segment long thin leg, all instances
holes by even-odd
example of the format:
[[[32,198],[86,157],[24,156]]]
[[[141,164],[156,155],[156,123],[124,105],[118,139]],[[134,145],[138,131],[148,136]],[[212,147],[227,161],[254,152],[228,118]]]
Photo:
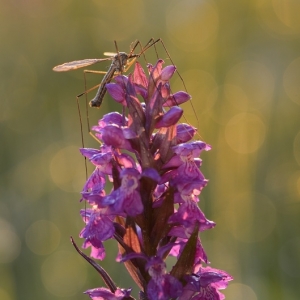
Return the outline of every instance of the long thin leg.
[[[82,148],[85,148],[84,136],[83,129],[83,124],[81,111],[79,101],[79,97],[81,96],[76,96],[77,107],[79,118],[80,124],[80,128],[81,140]],[[87,94],[85,94],[86,106],[85,104],[86,113],[86,117],[88,129],[88,131],[90,131],[89,118],[87,107]],[[87,159],[84,155],[84,163],[85,175],[86,181],[88,178],[88,170],[87,163]],[[85,214],[84,219],[86,223],[87,214],[86,213],[87,209],[86,204],[86,200],[84,203],[85,210]],[[86,89],[86,77],[84,72],[84,81],[85,91]]]
[[[157,53],[156,43],[160,41],[161,39],[154,40],[152,37],[148,42],[143,48],[143,52],[142,50],[143,53],[149,49],[149,48],[153,46],[154,47],[157,58],[158,59],[159,59],[158,52]]]
[[[103,71],[89,70],[84,70],[83,72],[87,73],[96,74],[106,74],[107,72],[108,71]]]
[[[78,111],[80,122],[81,138],[82,142],[82,146],[84,149],[84,138],[83,127],[81,111],[80,112],[79,98],[84,95],[85,95],[85,111],[87,127],[89,133],[99,144],[100,142],[96,137],[91,131],[90,126],[89,109],[88,100],[87,96],[89,92],[99,87],[101,85],[99,84],[88,89],[87,87],[87,83],[86,74],[90,73],[95,74],[105,74],[108,72],[103,71],[85,70],[83,71],[84,77],[84,92],[76,96]],[[87,175],[87,165],[86,156],[85,158],[85,163],[86,177]]]
[[[139,56],[143,54],[145,60],[146,62],[146,58],[143,51],[143,47],[140,41],[138,40],[136,40],[136,41],[132,43],[130,47],[131,49],[129,56],[132,56],[137,46],[139,46],[141,50],[139,54],[137,54],[137,57],[141,57]],[[133,43],[133,47],[132,45]]]
[[[175,65],[164,43],[162,39],[161,38],[154,40],[152,37],[148,42],[143,48],[143,49],[139,55],[140,56],[146,52],[149,48],[153,46],[155,50],[155,52],[158,58],[158,54],[156,46],[157,43],[160,43],[162,46],[173,66],[175,66]],[[186,85],[181,75],[177,69],[176,67],[176,72],[182,83],[185,91],[188,92],[187,89]],[[191,99],[190,102],[192,109],[197,121],[197,127],[199,127],[199,120],[194,106]],[[184,115],[183,116],[184,120],[185,118],[185,122],[189,124],[189,123]],[[177,101],[174,98],[175,102]]]
[[[123,71],[127,71],[130,66],[132,65],[135,60],[135,58],[130,65],[126,70],[126,65],[123,66],[122,63],[119,50],[118,49],[117,43],[115,40],[114,42],[118,57],[119,65],[121,67],[119,71],[122,75]],[[125,119],[126,121],[125,112],[125,108],[126,107],[122,106],[122,119],[123,117],[122,122],[125,127]],[[132,54],[132,52],[129,52],[131,53],[127,56],[127,60],[126,63],[128,63],[128,59]],[[126,86],[125,81],[123,85]]]

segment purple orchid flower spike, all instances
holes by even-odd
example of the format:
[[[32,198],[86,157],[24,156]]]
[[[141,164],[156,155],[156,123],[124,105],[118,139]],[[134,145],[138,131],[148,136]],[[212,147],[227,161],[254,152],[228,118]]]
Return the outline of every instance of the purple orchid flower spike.
[[[81,153],[94,165],[95,169],[83,187],[82,196],[89,206],[80,212],[85,225],[79,236],[84,239],[83,248],[91,247],[91,258],[77,250],[98,272],[108,288],[100,287],[84,292],[92,299],[128,300],[134,299],[130,294],[132,289],[122,289],[117,287],[108,275],[93,259],[101,260],[105,258],[105,240],[114,239],[118,245],[118,254],[117,261],[124,263],[130,275],[140,289],[140,299],[149,300],[222,300],[225,296],[218,291],[227,286],[232,277],[224,271],[208,267],[208,258],[200,239],[201,232],[212,229],[216,224],[208,219],[199,207],[201,192],[208,182],[200,170],[202,161],[199,157],[203,151],[209,151],[212,147],[203,141],[192,141],[197,129],[188,124],[178,123],[184,111],[178,106],[192,98],[186,91],[172,92],[169,82],[176,70],[174,65],[163,67],[164,62],[160,60],[154,65],[148,65],[148,77],[139,63],[136,63],[134,73],[128,77],[121,75],[115,77],[115,82],[106,84],[107,91],[115,101],[123,106],[124,115],[112,112],[104,116],[93,129],[101,144],[99,149],[81,148]],[[168,256],[173,256],[176,260],[173,266],[167,268],[165,261]]]

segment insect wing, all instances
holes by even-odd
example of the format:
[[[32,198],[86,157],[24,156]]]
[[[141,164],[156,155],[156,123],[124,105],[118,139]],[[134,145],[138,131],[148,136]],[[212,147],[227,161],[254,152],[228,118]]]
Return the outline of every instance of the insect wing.
[[[98,63],[98,62],[111,60],[111,58],[106,58],[102,59],[87,59],[69,62],[56,66],[53,69],[53,71],[59,72],[63,72],[67,71],[74,70],[84,67],[85,67]]]
[[[114,57],[118,54],[117,53],[111,52],[105,52],[103,53],[105,56]]]

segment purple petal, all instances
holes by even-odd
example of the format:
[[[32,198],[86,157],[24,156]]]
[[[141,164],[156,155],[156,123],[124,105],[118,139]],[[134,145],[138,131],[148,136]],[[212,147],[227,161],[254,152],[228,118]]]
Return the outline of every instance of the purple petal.
[[[144,177],[145,177],[149,178],[158,183],[161,179],[161,178],[158,172],[153,168],[147,168],[143,170],[142,175]]]
[[[149,80],[156,80],[161,74],[162,70],[162,66],[164,63],[165,62],[161,59],[160,58],[154,66],[153,66],[150,64],[147,65],[147,67],[150,73]]]
[[[108,125],[110,125],[114,124],[119,126],[123,126],[126,125],[126,121],[127,121],[125,118],[125,124],[124,123],[124,119],[123,117],[120,113],[116,112],[113,112],[106,114],[99,120],[98,125],[102,128]]]
[[[164,61],[160,59],[160,61],[159,59],[154,67],[152,65],[148,64],[148,67],[147,65],[150,74],[149,76],[148,91],[148,95],[150,98],[156,89],[157,83],[157,82],[160,77],[163,63],[164,63]]]
[[[148,84],[148,80],[143,69],[139,63],[137,61],[135,64],[135,67],[133,75],[133,81],[134,83],[143,87],[146,88]]]
[[[172,276],[168,274],[165,275],[160,277],[158,280],[154,281],[153,279],[148,283],[147,290],[147,295],[149,299],[150,300],[168,300],[171,298],[177,299],[176,298],[181,295],[182,291],[182,285],[177,279]]]
[[[166,66],[166,67],[162,69],[161,74],[161,80],[164,81],[168,81],[172,76],[176,70],[176,67],[173,65],[169,65],[171,66]]]
[[[166,83],[162,84],[161,91],[162,96],[164,99],[168,99],[170,95],[170,85],[167,81]]]
[[[116,159],[118,163],[119,164],[124,167],[127,168],[132,168],[136,167],[136,163],[134,159],[129,155],[125,153],[121,153],[120,155],[116,156]]]
[[[144,209],[144,206],[143,206],[140,193],[136,191],[133,191],[130,196],[126,197],[123,204],[123,209],[126,214],[133,217],[138,215],[142,213]]]
[[[173,151],[177,154],[181,156],[187,156],[191,157],[191,156],[195,158],[198,157],[203,150],[207,151],[211,150],[211,146],[202,141],[195,141],[193,142],[187,143],[183,143],[173,147]]]
[[[167,100],[163,105],[164,107],[168,107],[177,106],[181,104],[186,102],[191,99],[191,97],[188,93],[181,91],[179,92],[178,92],[169,96]]]
[[[110,162],[112,158],[112,154],[111,152],[109,153],[101,153],[93,155],[90,159],[90,160],[95,166],[99,167],[103,167],[108,164],[110,164]],[[111,168],[112,167],[108,168],[111,169]],[[110,170],[109,173],[110,175]]]
[[[155,128],[168,127],[169,127],[177,123],[181,117],[183,113],[183,111],[180,107],[174,106],[176,107],[172,107],[168,112],[164,114],[160,120],[156,123]]]
[[[97,149],[89,148],[81,148],[79,149],[81,153],[81,154],[87,158],[90,158],[96,154],[97,154],[101,153],[101,151]]]
[[[121,85],[121,87],[125,90],[128,80],[128,77],[123,75],[119,75],[115,77],[114,76],[114,80],[117,84]]]
[[[82,192],[93,191],[96,193],[94,194],[101,193],[105,185],[106,180],[105,179],[105,174],[98,169],[100,168],[96,168],[90,176],[86,182],[83,188]]]
[[[183,162],[179,155],[175,155],[161,168],[165,169],[178,167],[183,164]]]
[[[137,170],[133,168],[125,168],[127,169],[123,169],[120,174],[120,178],[125,178],[123,177],[128,176],[136,178],[138,180],[139,180],[141,176],[138,170]]]
[[[147,99],[148,93],[147,89],[142,86],[141,86],[134,84],[134,87],[137,94],[142,96],[145,101]]]
[[[132,129],[127,127],[123,127],[122,129],[124,138],[127,139],[133,139],[138,137],[137,135]]]
[[[176,136],[177,138],[177,142],[178,144],[183,143],[185,143],[192,139],[196,132],[196,128],[189,125],[189,124],[182,123],[177,125],[177,132]]]
[[[105,85],[107,86],[106,87],[108,92],[114,100],[115,100],[120,103],[125,104],[125,94],[124,90],[119,84],[113,83],[109,83]]]
[[[131,149],[131,147],[129,143],[124,137],[122,129],[114,125],[109,125],[102,129],[102,139],[105,144],[113,147],[116,148]]]

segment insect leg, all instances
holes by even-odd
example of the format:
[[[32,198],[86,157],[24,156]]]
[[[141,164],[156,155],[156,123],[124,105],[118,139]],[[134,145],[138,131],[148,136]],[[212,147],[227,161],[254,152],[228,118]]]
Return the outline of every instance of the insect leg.
[[[173,66],[175,66],[175,65],[164,43],[162,39],[161,38],[154,40],[154,38],[151,38],[148,42],[143,49],[143,53],[144,52],[151,47],[152,47],[153,45],[158,58],[158,54],[156,45],[159,43],[160,43],[164,50],[167,55],[168,59],[169,59]],[[188,92],[186,85],[183,78],[179,72],[177,68],[176,67],[176,72],[184,88],[185,92],[189,93]],[[194,106],[192,102],[192,100],[189,101],[196,119],[197,123],[197,127],[199,127],[199,120]],[[191,125],[187,120],[185,116],[186,115],[183,115],[184,121],[190,125]],[[176,99],[174,98],[175,103],[176,103]],[[197,133],[198,135],[200,134],[198,133]]]

